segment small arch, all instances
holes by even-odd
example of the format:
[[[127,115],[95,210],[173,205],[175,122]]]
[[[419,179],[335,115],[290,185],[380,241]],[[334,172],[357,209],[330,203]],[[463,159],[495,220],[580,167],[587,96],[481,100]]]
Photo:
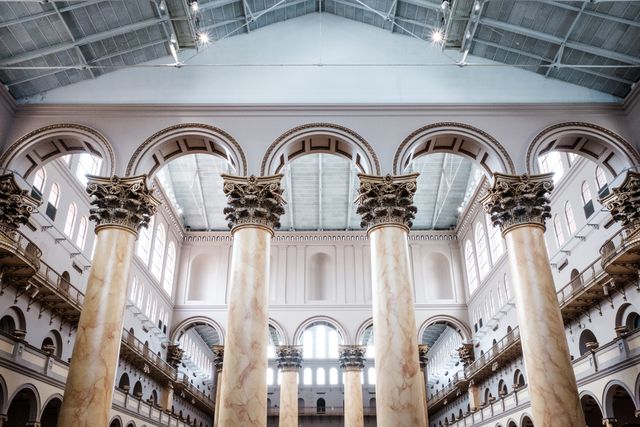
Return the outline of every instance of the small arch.
[[[493,137],[487,133],[475,127],[466,124],[453,122],[441,122],[431,124],[418,129],[405,138],[396,151],[394,156],[393,169],[394,174],[402,174],[414,159],[420,156],[432,153],[440,152],[456,154],[469,158],[481,166],[486,175],[490,177],[496,172],[510,174],[515,174],[515,167],[506,149]]]
[[[552,151],[572,152],[583,156],[606,168],[614,177],[618,175],[625,169],[640,163],[640,155],[632,145],[619,135],[603,127],[588,122],[564,122],[545,128],[535,137],[529,146],[526,157],[527,173],[532,174],[540,173],[537,160],[540,156]]]
[[[215,321],[209,317],[201,316],[196,316],[185,319],[176,325],[172,330],[170,334],[170,342],[177,343],[186,330],[195,325],[203,323],[215,329],[218,334],[220,345],[224,345],[224,331],[222,327]]]
[[[514,420],[510,419],[508,422],[507,427],[518,427],[516,422]]]
[[[316,404],[316,410],[318,414],[325,414],[326,412],[326,402],[324,398],[318,398]]]
[[[275,320],[271,318],[268,319],[269,327],[273,327],[275,330],[277,334],[280,339],[280,343],[277,345],[289,345],[289,339],[285,329],[280,325],[280,323]]]
[[[6,414],[8,402],[7,398],[8,396],[8,391],[6,383],[3,377],[0,374],[0,414]]]
[[[585,417],[586,427],[602,427],[602,422],[603,416],[602,409],[596,397],[588,391],[585,391],[580,394],[580,401],[582,410]]]
[[[604,418],[616,418],[621,425],[625,424],[622,418],[628,413],[634,414],[638,410],[636,402],[631,391],[628,386],[619,380],[611,380],[605,387],[602,400],[603,405]]]
[[[622,327],[626,327],[629,332],[640,327],[640,310],[637,310],[631,303],[625,303],[621,305],[616,314],[615,323],[615,328]]]
[[[136,427],[134,421],[130,421],[126,426],[127,427]]]
[[[17,329],[24,331],[28,330],[27,329],[26,319],[23,312],[19,307],[15,306],[11,306],[3,313],[2,319],[5,319],[5,323],[6,322],[10,321],[4,317],[9,316],[13,321],[13,326],[14,330]],[[7,327],[11,325],[7,325]],[[9,332],[12,333],[13,331]]]
[[[58,418],[60,410],[62,403],[62,395],[58,394],[54,394],[48,398],[48,399],[44,404],[39,418],[40,422],[40,427],[56,427],[58,423]]]
[[[120,417],[120,416],[117,415],[113,417],[109,424],[109,427],[122,427],[122,421]]]
[[[454,328],[462,337],[464,342],[471,342],[471,329],[463,322],[456,318],[452,316],[446,315],[436,315],[430,317],[424,321],[419,329],[418,334],[418,340],[420,343],[420,340],[423,335],[425,329],[429,326],[436,323],[446,323],[450,326]]]
[[[36,422],[39,414],[40,404],[40,397],[36,387],[31,384],[24,384],[17,389],[9,401],[9,406],[6,413],[9,420],[11,420],[14,425],[18,426]]]
[[[25,179],[48,162],[58,157],[84,152],[103,158],[103,165],[101,174],[110,176],[115,174],[116,162],[114,151],[108,140],[98,131],[89,127],[78,124],[56,124],[43,127],[30,132],[17,140],[0,156],[0,167],[15,171]]]
[[[43,340],[41,345],[41,349],[53,355],[58,358],[62,357],[63,346],[62,342],[62,338],[60,334],[57,330],[50,330],[47,335]]]
[[[575,268],[571,270],[570,275],[570,280],[572,292],[575,292],[581,289],[582,289],[583,283],[582,277],[577,269],[576,270]]]
[[[517,387],[518,388],[524,387],[526,385],[526,381],[525,377],[521,371],[522,370],[517,369],[514,373],[513,385]]]
[[[364,173],[380,175],[381,171],[379,159],[374,150],[364,138],[355,132],[345,127],[328,123],[310,123],[289,130],[281,135],[268,147],[261,164],[261,175],[272,175],[280,173],[286,163],[295,158],[310,153],[329,153],[339,155],[352,161],[360,171]]]
[[[341,323],[334,319],[330,317],[326,316],[315,316],[305,320],[299,325],[294,334],[293,343],[297,343],[301,342],[301,337],[305,330],[317,324],[326,324],[336,329],[340,336],[342,343],[346,343],[351,342],[346,330]]]
[[[120,378],[118,382],[118,388],[128,393],[130,386],[130,381],[129,376],[127,373],[123,373]]]
[[[145,174],[150,177],[154,176],[165,164],[181,156],[189,154],[203,153],[215,155],[224,159],[230,164],[235,171],[234,174],[242,176],[246,175],[248,170],[245,155],[240,145],[230,134],[214,126],[198,123],[184,123],[167,127],[157,132],[148,138],[135,150],[126,168],[126,176]]]
[[[597,348],[598,342],[596,336],[590,329],[586,329],[581,332],[579,339],[579,351],[581,356],[587,353],[593,349]]]
[[[142,398],[143,390],[142,385],[140,381],[137,381],[134,386],[133,391],[133,396],[139,399]]]
[[[521,427],[534,427],[534,425],[529,415],[523,415],[522,419],[521,420]]]
[[[361,324],[357,330],[355,337],[356,337],[355,342],[356,343],[362,345],[366,345],[365,340],[365,333],[368,333],[370,327],[373,327],[373,318],[369,318]]]

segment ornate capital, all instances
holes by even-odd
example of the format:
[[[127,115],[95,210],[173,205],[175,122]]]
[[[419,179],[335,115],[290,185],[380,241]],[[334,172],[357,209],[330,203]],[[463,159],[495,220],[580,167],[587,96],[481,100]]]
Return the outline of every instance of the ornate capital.
[[[28,195],[29,192],[20,188],[17,183],[13,173],[9,173],[0,176],[0,227],[10,231],[14,231],[18,229],[20,225],[27,223],[30,216],[42,202]]]
[[[619,222],[628,233],[633,233],[640,228],[640,173],[633,171],[628,171],[623,182],[617,187],[612,189],[610,194],[600,201],[611,214],[615,221]]]
[[[177,369],[181,362],[184,352],[178,345],[169,345],[167,355],[167,362],[173,367]]]
[[[96,232],[100,227],[112,226],[124,228],[136,234],[141,227],[147,227],[151,218],[155,214],[160,201],[154,197],[147,185],[145,176],[126,177],[122,178],[116,176],[106,177],[87,175],[88,181],[86,191],[91,197],[90,219],[97,223]]]
[[[224,351],[224,346],[220,345],[215,345],[212,347],[212,351],[214,355],[214,357],[213,362],[218,373],[222,371],[223,367]]]
[[[545,220],[551,217],[548,194],[554,189],[553,173],[537,175],[510,175],[495,173],[493,186],[481,201],[486,212],[490,215],[493,225],[500,227],[503,234],[514,226],[529,224],[545,227]]]
[[[348,371],[361,371],[364,367],[365,363],[365,359],[366,347],[358,345],[341,345],[339,348],[339,359],[340,367]]]
[[[429,349],[429,345],[424,344],[420,344],[419,346],[418,344],[418,352],[420,367],[421,371],[425,369],[428,362],[427,354]]]
[[[286,346],[276,346],[275,350],[277,358],[276,360],[278,369],[280,369],[283,371],[297,371],[301,367],[302,357],[302,346],[284,345]]]
[[[473,344],[469,343],[463,343],[462,346],[457,349],[458,354],[462,362],[464,367],[469,366],[474,360]]]
[[[279,220],[284,211],[283,206],[287,203],[282,196],[283,190],[280,184],[282,175],[259,177],[252,176],[248,177],[241,177],[222,174],[224,182],[223,190],[228,199],[228,207],[223,209],[230,229],[245,224],[260,225],[273,229],[281,227]]]
[[[389,175],[379,176],[359,174],[360,181],[359,194],[355,201],[357,208],[357,213],[362,216],[361,226],[366,229],[381,224],[398,224],[410,228],[418,208],[413,205],[413,199],[416,189],[416,180],[419,174],[415,173],[406,175],[396,176]]]

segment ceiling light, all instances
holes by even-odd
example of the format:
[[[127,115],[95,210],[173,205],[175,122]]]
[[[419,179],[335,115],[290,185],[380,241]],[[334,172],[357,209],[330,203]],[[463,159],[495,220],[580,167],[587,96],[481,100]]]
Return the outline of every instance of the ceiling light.
[[[161,11],[165,11],[166,7],[165,1],[163,0],[162,0],[159,5],[159,7]]]
[[[201,32],[197,34],[198,42],[201,45],[205,45],[209,44],[210,40],[209,34],[206,32]]]
[[[444,33],[441,29],[437,29],[433,31],[432,32],[430,36],[432,42],[436,44],[442,43],[444,39]]]
[[[481,5],[479,1],[476,1],[474,4],[474,9],[475,11],[479,11],[481,9]]]
[[[195,0],[190,3],[191,12],[192,11],[194,13],[198,11],[199,7],[197,0]]]

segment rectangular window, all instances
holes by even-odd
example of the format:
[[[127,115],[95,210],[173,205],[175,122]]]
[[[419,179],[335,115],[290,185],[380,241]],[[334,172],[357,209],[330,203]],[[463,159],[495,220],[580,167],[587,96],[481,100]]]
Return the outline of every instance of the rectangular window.
[[[593,215],[595,210],[594,207],[593,201],[589,200],[584,206],[584,208],[585,218],[589,218]]]
[[[57,210],[57,208],[50,203],[47,203],[46,212],[46,214],[51,220],[55,221]]]

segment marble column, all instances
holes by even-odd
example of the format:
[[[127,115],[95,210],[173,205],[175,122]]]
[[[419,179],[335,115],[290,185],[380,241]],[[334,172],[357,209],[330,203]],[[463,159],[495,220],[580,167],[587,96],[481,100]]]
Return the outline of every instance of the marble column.
[[[223,369],[224,351],[224,346],[220,345],[214,345],[212,349],[214,356],[213,360],[216,372],[215,404],[214,423],[214,427],[217,427],[218,423],[219,416],[220,410],[220,389],[222,373]]]
[[[227,326],[224,361],[220,390],[219,427],[248,427],[267,426],[267,387],[266,383],[268,332],[268,287],[271,240],[274,228],[279,228],[279,216],[284,213],[281,182],[282,175],[266,177],[238,177],[223,175],[224,183],[223,190],[228,199],[228,206],[224,211],[233,235],[233,244],[229,283]]]
[[[514,286],[517,316],[520,328],[523,358],[525,363],[531,402],[533,423],[538,426],[566,426],[585,427],[585,422],[579,399],[575,376],[571,362],[562,319],[544,237],[546,219],[551,218],[548,194],[553,190],[552,174],[530,176],[526,175],[518,176],[495,174],[494,184],[482,201],[485,209],[490,215],[493,225],[500,227],[506,242],[509,264]]]
[[[59,426],[64,427],[107,425],[109,420],[121,339],[129,273],[135,242],[139,228],[147,225],[159,203],[147,186],[145,176],[120,178],[116,177],[108,178],[89,176],[87,191],[91,198],[90,219],[96,222],[96,245],[86,289],[83,307],[78,326],[59,419]]]
[[[421,377],[423,382],[422,387],[424,394],[423,399],[426,422],[428,427],[428,397],[427,385],[428,383],[426,366],[427,368],[428,359],[427,355],[429,348],[429,346],[425,344],[420,344],[418,347],[419,358],[419,362],[421,371]]]
[[[375,344],[376,382],[376,414],[378,424],[384,426],[411,427],[426,427],[424,410],[421,373],[419,365],[417,335],[414,307],[414,293],[408,243],[408,233],[417,210],[413,204],[417,174],[398,176],[375,176],[360,174],[359,194],[356,200],[357,211],[362,217],[361,227],[367,228],[371,247],[374,340]]]
[[[302,346],[276,346],[277,366],[282,372],[282,377],[280,387],[280,398],[279,427],[298,427],[298,373],[302,360]]]
[[[344,387],[344,423],[345,427],[364,427],[364,412],[362,390],[362,373],[365,363],[365,359],[366,347],[357,345],[345,345],[339,347],[339,362],[342,369],[343,367],[345,380]]]

